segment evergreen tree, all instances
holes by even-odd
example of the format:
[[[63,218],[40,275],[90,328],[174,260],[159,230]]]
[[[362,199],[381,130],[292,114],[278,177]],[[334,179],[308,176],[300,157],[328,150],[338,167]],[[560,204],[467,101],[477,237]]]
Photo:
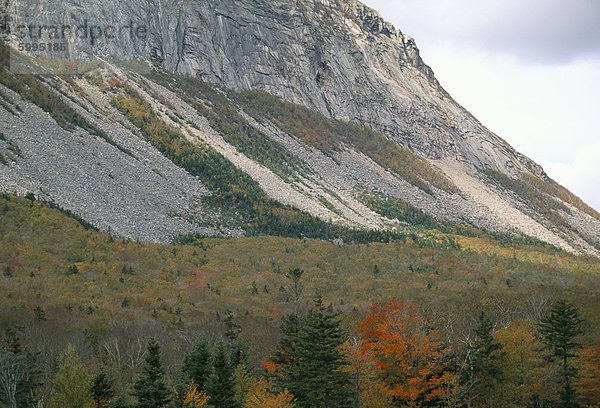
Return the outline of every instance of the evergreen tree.
[[[241,331],[241,327],[233,321],[233,313],[231,310],[227,310],[226,315],[223,321],[225,322],[226,328],[225,337],[231,341],[231,342],[235,342],[237,336]]]
[[[109,402],[115,395],[113,390],[114,380],[110,378],[102,371],[95,375],[92,380],[91,391],[92,397],[96,404],[97,408],[102,408],[109,407]]]
[[[493,408],[493,393],[494,383],[501,379],[502,372],[498,360],[502,356],[499,352],[504,346],[492,336],[493,327],[493,323],[485,316],[484,311],[480,313],[478,325],[475,331],[476,336],[473,347],[473,369],[475,377],[478,378],[481,384],[486,391],[488,400],[488,407]]]
[[[538,327],[538,332],[540,340],[548,351],[547,359],[551,361],[557,361],[560,369],[561,385],[562,389],[560,395],[561,401],[560,408],[574,408],[578,407],[576,390],[573,386],[572,381],[577,375],[577,369],[571,362],[577,355],[576,350],[582,346],[576,342],[576,338],[583,333],[580,327],[583,322],[580,318],[578,309],[564,299],[560,299],[552,308],[549,316],[542,320]]]
[[[248,365],[248,357],[247,352],[244,347],[240,346],[238,343],[234,343],[231,347],[230,352],[230,364],[234,372],[237,368],[237,367],[241,365],[246,366]]]
[[[233,376],[234,368],[231,366],[230,359],[223,343],[219,343],[214,356],[213,371],[207,383],[206,391],[210,397],[210,405],[216,408],[236,408]]]
[[[299,316],[300,301],[304,288],[304,283],[300,281],[304,273],[304,271],[298,268],[293,268],[295,269],[290,269],[286,275],[291,282],[289,288],[293,295],[294,307],[295,316]]]
[[[149,339],[147,346],[147,353],[141,375],[137,379],[134,384],[134,390],[132,394],[138,401],[136,408],[160,408],[166,406],[169,402],[170,393],[165,383],[164,372],[160,360],[160,345],[156,339]]]
[[[181,370],[182,383],[187,384],[193,381],[196,386],[201,390],[205,390],[206,383],[211,374],[212,370],[211,353],[208,344],[203,340],[199,340],[194,345],[185,358]]]
[[[283,351],[279,358],[281,369],[279,384],[282,389],[288,389],[297,399],[296,407],[301,408],[344,408],[350,405],[350,381],[348,373],[341,370],[346,364],[341,353],[340,348],[344,341],[338,315],[329,308],[325,307],[321,299],[317,299],[313,309],[308,312],[307,316],[300,319],[296,332],[293,325],[287,325],[288,333],[281,342],[288,351]],[[291,318],[287,323],[293,323],[295,319]]]
[[[283,317],[280,328],[282,336],[276,349],[273,356],[273,362],[276,367],[280,367],[283,371],[276,374],[280,374],[274,377],[274,382],[281,390],[285,389],[284,382],[290,381],[292,373],[291,374],[290,368],[296,364],[296,359],[297,339],[300,322],[298,316],[294,314],[290,314]]]

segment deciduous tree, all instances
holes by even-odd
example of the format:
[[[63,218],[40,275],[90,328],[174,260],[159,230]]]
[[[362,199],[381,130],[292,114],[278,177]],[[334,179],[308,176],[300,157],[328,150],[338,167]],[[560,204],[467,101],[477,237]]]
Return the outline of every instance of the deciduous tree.
[[[369,314],[357,327],[364,341],[364,351],[371,353],[381,370],[385,388],[394,396],[394,405],[400,407],[420,407],[437,400],[447,393],[453,391],[446,388],[452,374],[445,372],[443,358],[449,350],[443,344],[437,331],[430,327],[414,303],[394,300],[384,303],[377,303],[372,306]]]
[[[581,397],[582,401],[591,407],[595,406],[597,407],[600,402],[600,338],[598,338],[595,344],[591,346],[583,348],[579,354],[580,364],[579,377],[576,384],[578,392]]]
[[[539,352],[542,345],[535,336],[534,323],[527,321],[516,320],[510,323],[509,327],[494,333],[498,340],[504,345],[503,352],[498,362],[503,374],[503,379],[497,393],[497,400],[502,402],[502,406],[509,408],[520,408],[535,400],[540,402],[554,399],[553,387],[550,381],[552,376],[547,363],[542,358]]]
[[[270,384],[263,378],[253,384],[250,388],[247,396],[243,404],[243,408],[293,408],[295,407],[293,395],[287,390],[278,393],[270,391]]]
[[[343,352],[349,364],[345,369],[349,374],[351,381],[353,397],[352,406],[355,408],[386,408],[391,406],[392,402],[392,396],[390,392],[386,390],[380,376],[381,372],[372,355],[364,350],[364,345],[362,339],[350,338],[343,346]]]
[[[91,408],[95,405],[92,398],[90,381],[91,377],[86,367],[80,361],[74,348],[70,344],[66,351],[59,357],[58,364],[58,371],[53,383],[53,389],[48,404],[48,408]]]

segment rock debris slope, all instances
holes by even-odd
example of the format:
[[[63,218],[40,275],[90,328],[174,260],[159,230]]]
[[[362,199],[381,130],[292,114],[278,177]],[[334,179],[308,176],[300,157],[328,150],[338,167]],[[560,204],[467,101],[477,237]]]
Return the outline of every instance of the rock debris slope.
[[[172,0],[42,0],[13,0],[4,7],[5,39],[17,47],[16,25],[27,21],[42,25],[79,25],[144,27],[144,36],[96,39],[90,47],[89,39],[70,38],[63,59],[89,52],[114,61],[143,60],[169,73],[194,76],[209,83],[239,91],[259,89],[293,103],[300,104],[329,118],[347,121],[372,129],[426,161],[433,172],[447,179],[451,188],[417,185],[398,169],[356,141],[340,140],[338,148],[327,152],[281,125],[280,118],[248,111],[234,96],[231,102],[247,126],[270,140],[303,165],[295,168],[291,177],[277,173],[282,163],[260,160],[220,134],[195,104],[212,107],[207,99],[187,100],[178,88],[128,71],[127,65],[103,65],[102,80],[115,76],[136,90],[163,122],[181,132],[189,141],[215,150],[256,181],[270,197],[327,221],[368,228],[389,228],[398,224],[367,205],[365,194],[394,199],[421,209],[429,215],[498,232],[521,232],[572,252],[598,254],[600,238],[600,215],[548,178],[540,167],[488,130],[446,93],[421,58],[414,40],[382,19],[375,11],[354,0],[233,0],[184,2]],[[134,152],[134,159],[83,131],[68,132],[53,125],[50,116],[31,113],[37,109],[6,90],[2,91],[27,108],[18,118],[8,112],[0,112],[2,130],[21,146],[24,156],[0,167],[0,183],[3,191],[40,191],[98,225],[116,231],[117,218],[124,227],[117,231],[125,236],[162,241],[182,231],[237,233],[229,229],[219,229],[218,214],[207,214],[193,198],[208,192],[199,182],[175,167],[139,137],[139,130],[110,105],[112,96],[80,78],[76,90],[49,82],[75,110]],[[56,136],[50,149],[39,146],[40,132]],[[105,207],[97,208],[104,201],[119,203],[107,217]],[[52,155],[64,156],[64,169],[48,158]],[[124,201],[128,196],[137,203],[130,212]],[[156,227],[141,219],[164,219]],[[79,161],[79,167],[69,164],[69,160]]]

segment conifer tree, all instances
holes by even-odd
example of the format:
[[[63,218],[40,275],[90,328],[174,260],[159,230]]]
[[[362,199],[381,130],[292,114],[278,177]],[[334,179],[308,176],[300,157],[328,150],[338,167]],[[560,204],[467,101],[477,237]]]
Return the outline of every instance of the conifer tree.
[[[302,295],[304,288],[304,283],[300,281],[304,273],[304,271],[298,268],[293,268],[288,271],[286,275],[291,282],[290,283],[289,288],[293,295],[294,307],[294,312],[297,317],[299,315],[300,303],[300,299]]]
[[[213,364],[213,371],[207,383],[206,391],[210,398],[210,405],[216,408],[236,408],[236,404],[234,398],[234,386],[233,375],[234,369],[231,365],[229,356],[223,343],[219,343],[215,352]]]
[[[291,369],[296,363],[297,338],[299,329],[300,322],[298,316],[293,313],[283,316],[280,328],[282,336],[276,348],[273,356],[271,365],[273,368],[274,382],[281,390],[285,389],[284,383],[291,381],[292,374]]]
[[[492,336],[493,324],[490,319],[485,316],[484,312],[480,313],[478,325],[475,331],[476,335],[473,348],[473,365],[475,377],[478,377],[484,389],[486,390],[489,408],[493,408],[493,395],[494,383],[498,381],[501,377],[502,373],[498,360],[501,356],[499,352],[504,346]]]
[[[223,321],[226,327],[225,337],[231,342],[235,342],[237,336],[241,331],[241,327],[234,322],[233,312],[231,310],[227,310],[226,315]]]
[[[194,345],[185,358],[181,370],[182,383],[187,384],[193,381],[196,386],[201,390],[205,390],[206,383],[212,372],[212,357],[207,343],[203,340],[199,340]]]
[[[136,408],[161,408],[167,405],[170,399],[170,393],[165,383],[164,372],[160,359],[161,354],[160,349],[160,345],[156,339],[150,339],[147,344],[147,354],[145,358],[145,363],[142,368],[142,372],[134,383],[134,390],[132,394],[138,401]]]
[[[230,348],[230,354],[229,352],[230,360],[230,366],[234,372],[237,368],[237,367],[241,365],[247,367],[248,363],[248,357],[247,352],[244,347],[237,343],[232,344]]]
[[[278,358],[281,369],[279,380],[279,385],[282,390],[288,389],[297,400],[296,407],[301,408],[340,408],[350,406],[350,382],[348,373],[341,370],[346,364],[340,349],[344,341],[343,334],[338,316],[331,308],[326,308],[320,298],[315,302],[315,307],[308,312],[307,316],[300,320],[296,330],[294,330],[294,319],[290,318],[287,325],[288,333],[281,342],[287,350],[288,356],[284,350]]]
[[[547,358],[551,361],[557,361],[560,369],[561,385],[562,389],[560,395],[561,401],[560,408],[574,408],[578,407],[576,390],[573,386],[573,380],[577,375],[577,368],[570,362],[577,357],[576,351],[582,346],[575,340],[583,332],[580,326],[584,322],[580,319],[578,310],[574,305],[561,298],[552,308],[549,316],[542,320],[538,327],[538,333],[541,341],[548,352]]]
[[[114,396],[114,389],[113,391],[114,380],[110,378],[102,371],[94,376],[92,380],[91,391],[92,397],[98,408],[102,408],[109,407],[109,402]]]

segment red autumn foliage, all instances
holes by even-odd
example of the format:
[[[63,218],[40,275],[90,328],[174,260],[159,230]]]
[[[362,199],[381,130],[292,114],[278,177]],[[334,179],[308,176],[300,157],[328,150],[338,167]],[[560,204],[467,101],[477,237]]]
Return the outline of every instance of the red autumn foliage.
[[[108,86],[112,88],[120,88],[122,87],[122,83],[121,82],[118,78],[114,77],[108,81]]]
[[[444,397],[453,392],[453,375],[444,371],[443,359],[449,350],[444,346],[437,331],[430,328],[415,303],[392,300],[386,303],[377,303],[372,306],[370,313],[357,327],[363,339],[363,350],[371,355],[380,370],[386,391],[390,392],[397,401],[408,407],[418,407],[425,402]]]

